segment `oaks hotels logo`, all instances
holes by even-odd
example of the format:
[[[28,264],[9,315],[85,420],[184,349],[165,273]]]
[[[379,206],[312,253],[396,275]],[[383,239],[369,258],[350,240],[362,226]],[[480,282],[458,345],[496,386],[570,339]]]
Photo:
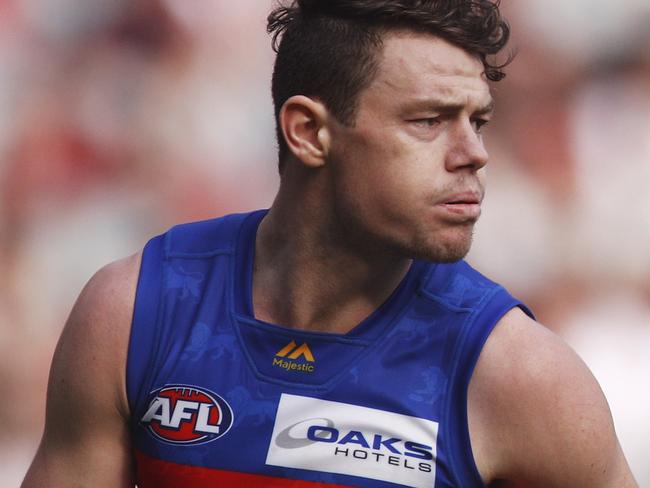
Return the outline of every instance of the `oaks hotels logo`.
[[[431,420],[363,406],[301,396],[282,394],[279,402],[273,431],[267,453],[266,464],[276,466],[350,475],[412,487],[435,487],[436,473],[438,423]]]
[[[294,371],[308,373],[313,373],[315,369],[315,358],[310,348],[306,342],[299,346],[297,344],[293,339],[292,341],[276,353],[275,357],[273,359],[273,366],[284,369],[288,371]]]

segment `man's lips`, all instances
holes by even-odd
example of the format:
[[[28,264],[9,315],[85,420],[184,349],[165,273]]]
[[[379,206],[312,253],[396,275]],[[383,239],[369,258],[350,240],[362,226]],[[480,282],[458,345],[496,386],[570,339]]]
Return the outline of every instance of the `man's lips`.
[[[481,207],[482,195],[477,192],[463,192],[444,197],[436,206],[441,209],[450,217],[454,220],[470,221],[474,221],[480,217],[481,211]]]

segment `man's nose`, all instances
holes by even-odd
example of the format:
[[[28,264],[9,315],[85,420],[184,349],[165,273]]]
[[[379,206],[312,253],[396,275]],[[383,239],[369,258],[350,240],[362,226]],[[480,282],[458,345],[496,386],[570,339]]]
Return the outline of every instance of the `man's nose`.
[[[450,134],[449,149],[446,159],[446,167],[447,171],[455,171],[466,168],[476,172],[488,163],[489,156],[484,146],[481,133],[477,131],[470,121],[466,120],[458,123],[452,130]]]

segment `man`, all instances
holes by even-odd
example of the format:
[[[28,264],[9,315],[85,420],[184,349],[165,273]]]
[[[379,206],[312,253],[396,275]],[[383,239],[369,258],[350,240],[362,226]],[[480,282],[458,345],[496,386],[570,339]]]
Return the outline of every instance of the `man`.
[[[268,29],[280,40],[273,81],[280,150],[281,186],[271,209],[177,227],[150,242],[142,253],[104,268],[88,283],[75,306],[55,354],[50,381],[45,433],[24,486],[219,486],[426,486],[629,487],[636,486],[617,441],[607,403],[589,370],[563,342],[534,321],[525,306],[461,261],[470,246],[473,227],[479,216],[487,156],[480,130],[494,109],[487,80],[498,80],[503,73],[487,59],[504,46],[509,32],[492,1],[301,0],[271,13]]]

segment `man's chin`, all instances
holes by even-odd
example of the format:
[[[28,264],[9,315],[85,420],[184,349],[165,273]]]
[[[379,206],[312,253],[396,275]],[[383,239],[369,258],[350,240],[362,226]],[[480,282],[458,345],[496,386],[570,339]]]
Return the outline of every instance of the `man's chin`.
[[[472,236],[471,234],[465,238],[459,239],[440,239],[433,242],[428,242],[424,245],[416,246],[411,250],[411,258],[434,263],[452,263],[463,259],[468,253],[471,247],[472,241]]]

